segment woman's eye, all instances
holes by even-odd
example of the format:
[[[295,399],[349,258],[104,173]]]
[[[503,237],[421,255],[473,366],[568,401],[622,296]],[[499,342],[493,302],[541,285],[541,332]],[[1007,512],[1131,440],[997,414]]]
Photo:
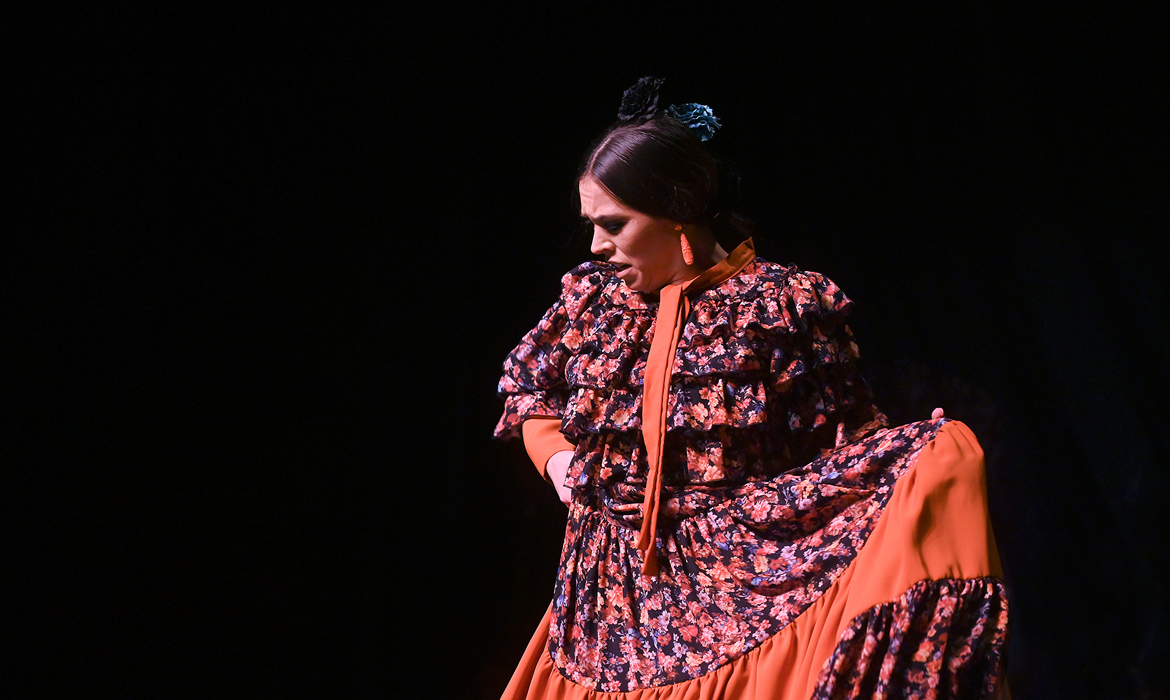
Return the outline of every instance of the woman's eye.
[[[608,223],[603,226],[608,232],[612,234],[616,234],[621,231],[625,224],[620,222],[616,222],[614,223]]]

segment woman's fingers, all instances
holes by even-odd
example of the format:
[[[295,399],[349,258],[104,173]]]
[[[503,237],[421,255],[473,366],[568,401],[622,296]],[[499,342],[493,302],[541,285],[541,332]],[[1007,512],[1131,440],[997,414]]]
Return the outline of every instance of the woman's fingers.
[[[571,489],[563,485],[557,485],[556,490],[562,503],[569,505],[572,496]]]
[[[931,419],[939,419],[944,417],[944,411],[942,407],[938,407],[933,410],[931,415]]]

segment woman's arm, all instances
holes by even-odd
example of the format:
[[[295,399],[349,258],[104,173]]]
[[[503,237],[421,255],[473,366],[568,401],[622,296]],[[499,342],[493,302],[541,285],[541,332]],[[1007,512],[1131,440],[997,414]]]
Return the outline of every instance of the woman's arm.
[[[585,263],[562,277],[562,294],[544,315],[535,327],[525,335],[504,361],[503,373],[496,391],[505,401],[504,411],[494,431],[495,436],[501,438],[520,437],[523,422],[535,418],[558,418],[564,413],[570,389],[564,378],[565,363],[574,351],[564,343],[563,334],[597,291],[601,278],[594,263]]]
[[[538,470],[555,488],[562,502],[569,503],[570,490],[565,484],[566,474],[573,455],[573,447],[560,432],[561,419],[549,417],[534,417],[524,421],[522,425],[522,436],[526,450]]]

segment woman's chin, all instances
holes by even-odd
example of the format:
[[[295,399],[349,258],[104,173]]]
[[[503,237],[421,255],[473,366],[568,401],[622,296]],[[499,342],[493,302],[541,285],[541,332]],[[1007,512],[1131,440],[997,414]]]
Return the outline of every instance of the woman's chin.
[[[616,272],[616,276],[630,289],[634,291],[646,291],[640,288],[640,280],[633,267],[626,266],[620,269]]]

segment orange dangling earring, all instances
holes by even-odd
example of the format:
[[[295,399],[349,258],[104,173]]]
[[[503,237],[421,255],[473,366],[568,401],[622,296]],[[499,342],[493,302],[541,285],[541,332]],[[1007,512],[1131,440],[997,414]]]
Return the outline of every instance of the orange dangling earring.
[[[680,231],[680,243],[683,259],[686,265],[694,265],[694,259],[693,252],[685,233],[681,233],[683,226],[682,224],[676,224],[675,229],[676,230]]]

